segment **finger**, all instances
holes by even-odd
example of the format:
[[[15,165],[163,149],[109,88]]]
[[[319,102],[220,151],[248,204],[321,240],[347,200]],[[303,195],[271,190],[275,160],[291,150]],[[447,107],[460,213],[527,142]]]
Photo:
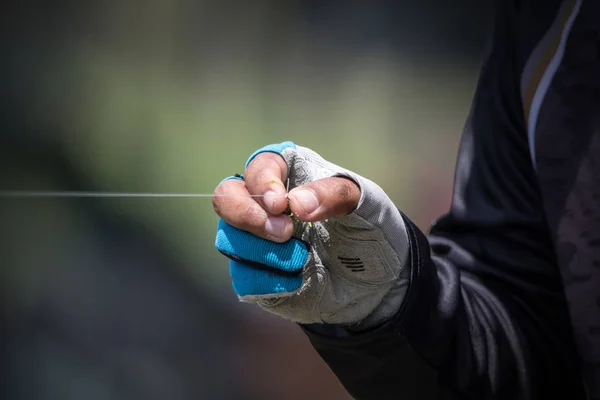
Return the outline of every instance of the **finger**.
[[[357,206],[360,199],[360,189],[356,183],[350,179],[342,177],[331,177],[317,180],[291,190],[289,194],[290,208],[293,213],[298,219],[308,222],[313,222],[346,215],[350,214]]]
[[[231,225],[237,228],[251,233],[259,237],[276,242],[284,242],[291,238],[293,231],[293,223],[289,216],[283,215],[273,215],[268,213],[254,198],[250,197],[244,181],[231,179],[220,184],[215,190],[213,198],[213,206],[214,210],[220,217]]]
[[[255,157],[246,168],[244,176],[247,188],[249,193],[255,195],[264,195],[264,197],[257,199],[269,213],[276,215],[283,213],[287,206],[286,187],[284,183],[287,179],[287,165],[283,158],[278,154],[271,152],[264,152]]]

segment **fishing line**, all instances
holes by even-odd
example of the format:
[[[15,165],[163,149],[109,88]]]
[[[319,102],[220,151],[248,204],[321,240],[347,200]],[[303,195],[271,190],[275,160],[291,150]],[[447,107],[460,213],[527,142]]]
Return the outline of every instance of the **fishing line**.
[[[278,194],[269,195],[235,194],[219,194],[197,193],[146,193],[124,192],[103,192],[81,191],[17,191],[12,190],[8,191],[0,191],[0,198],[201,198],[224,197],[249,197],[253,198],[268,197],[286,197],[286,195]]]
[[[287,194],[274,194],[270,195],[262,194],[223,194],[201,193],[163,193],[119,192],[87,191],[29,191],[7,190],[0,190],[0,198],[201,198],[224,197],[248,197],[252,198],[271,197],[287,197]],[[289,178],[287,178],[286,191],[289,191]]]

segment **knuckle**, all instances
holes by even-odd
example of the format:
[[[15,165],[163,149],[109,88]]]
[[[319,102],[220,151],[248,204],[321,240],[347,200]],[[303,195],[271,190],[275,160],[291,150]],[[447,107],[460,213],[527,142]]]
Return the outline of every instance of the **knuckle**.
[[[213,198],[217,196],[223,195],[225,192],[225,187],[228,185],[229,181],[229,180],[220,184],[214,189],[213,194]]]
[[[261,187],[268,186],[273,183],[274,180],[280,180],[284,177],[282,175],[287,174],[287,166],[283,158],[279,154],[271,152],[265,152],[256,156],[248,165],[245,170],[245,174],[246,180],[252,182],[252,185]]]
[[[264,161],[266,153],[259,153],[261,154],[256,155],[248,164],[245,169],[245,175],[250,172],[258,166]]]
[[[342,215],[346,215],[352,212],[352,210],[356,207],[358,186],[353,180],[346,178],[343,178],[336,180],[336,184],[333,190],[333,194],[336,200],[336,204],[333,208],[336,210],[336,214]]]
[[[352,183],[349,180],[342,178],[336,184],[333,189],[335,197],[340,201],[345,202],[351,199],[352,195],[352,191],[351,187]]]
[[[220,215],[221,208],[220,199],[220,194],[222,193],[220,188],[220,184],[215,190],[213,193],[212,201],[213,209],[216,214]]]
[[[226,194],[225,185],[226,187],[228,181],[226,181],[216,187],[213,193],[212,201],[213,209],[219,216],[220,214],[223,206],[222,202],[225,197],[222,195]]]
[[[240,184],[240,181],[235,180],[231,179],[221,183],[214,189],[212,199],[213,210],[221,217],[223,217],[223,214],[228,213],[235,204],[239,197],[231,196],[227,196],[233,193],[239,192],[240,187],[235,187]]]
[[[240,207],[240,212],[238,215],[240,225],[245,227],[250,231],[256,232],[257,230],[261,232],[264,230],[264,226],[267,218],[266,212],[256,203],[254,201],[250,201],[244,206]]]

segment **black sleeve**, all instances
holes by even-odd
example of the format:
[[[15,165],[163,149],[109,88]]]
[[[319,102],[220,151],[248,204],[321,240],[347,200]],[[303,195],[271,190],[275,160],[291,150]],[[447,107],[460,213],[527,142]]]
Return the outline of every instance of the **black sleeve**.
[[[406,218],[410,241],[411,282],[406,301],[394,319],[372,331],[344,337],[320,333],[305,327],[305,331],[314,347],[355,399],[430,399],[434,398],[517,399],[544,399],[550,396],[573,399],[585,399],[560,276],[529,151],[519,92],[519,71],[510,61],[516,59],[511,21],[515,16],[515,4],[503,7],[497,18],[494,38],[481,73],[471,112],[462,137],[455,178],[454,195],[451,210],[434,224],[428,237]]]

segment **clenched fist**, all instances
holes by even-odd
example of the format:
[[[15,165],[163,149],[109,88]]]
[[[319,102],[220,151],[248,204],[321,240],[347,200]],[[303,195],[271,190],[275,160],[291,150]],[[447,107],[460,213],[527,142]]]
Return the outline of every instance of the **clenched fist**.
[[[367,328],[378,324],[393,316],[402,304],[409,280],[408,240],[403,217],[382,189],[371,181],[327,161],[313,151],[289,142],[264,147],[250,156],[243,177],[238,175],[224,180],[216,189],[213,203],[215,211],[220,217],[216,240],[216,248],[230,259],[230,271],[234,290],[241,301],[257,303],[265,310],[298,323],[321,323],[363,327]],[[286,192],[288,180],[290,192]]]

